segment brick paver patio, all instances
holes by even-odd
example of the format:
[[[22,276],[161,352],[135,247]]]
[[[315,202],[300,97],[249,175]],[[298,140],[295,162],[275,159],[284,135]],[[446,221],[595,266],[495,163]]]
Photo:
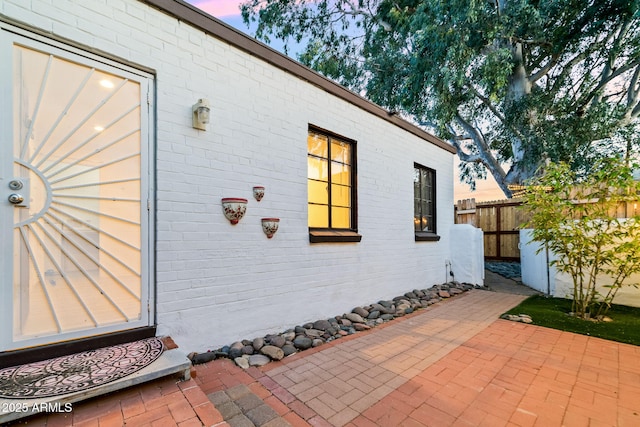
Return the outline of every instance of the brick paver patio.
[[[29,425],[66,426],[144,426],[229,426],[207,397],[243,385],[276,411],[280,418],[271,420],[271,425],[364,427],[369,426],[585,426],[640,426],[640,347],[497,319],[499,315],[521,301],[523,296],[474,290],[367,332],[351,336],[263,367],[243,371],[228,360],[218,360],[196,367],[196,378],[184,383],[166,379],[75,405],[73,413],[50,415],[28,419]]]

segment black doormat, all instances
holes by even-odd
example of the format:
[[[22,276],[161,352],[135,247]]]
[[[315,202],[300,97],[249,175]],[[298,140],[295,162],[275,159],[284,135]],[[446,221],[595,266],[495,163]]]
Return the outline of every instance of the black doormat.
[[[11,367],[0,370],[0,398],[16,399],[49,397],[82,391],[102,385],[130,375],[155,361],[162,353],[164,348],[161,340],[156,337],[142,340],[83,352],[34,363]]]

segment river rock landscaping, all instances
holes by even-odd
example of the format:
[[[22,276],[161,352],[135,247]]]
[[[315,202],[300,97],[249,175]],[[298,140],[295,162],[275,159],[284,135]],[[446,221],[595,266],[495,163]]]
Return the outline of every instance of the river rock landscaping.
[[[415,289],[390,300],[383,300],[364,306],[355,307],[351,312],[327,319],[323,319],[297,326],[278,334],[269,334],[263,337],[238,341],[215,350],[202,353],[192,353],[188,356],[194,364],[204,363],[219,358],[230,358],[239,366],[246,369],[252,366],[262,366],[274,360],[280,360],[295,353],[320,346],[331,341],[363,331],[369,330],[384,323],[427,307],[444,299],[452,297],[474,288],[474,285],[454,281],[420,290]]]

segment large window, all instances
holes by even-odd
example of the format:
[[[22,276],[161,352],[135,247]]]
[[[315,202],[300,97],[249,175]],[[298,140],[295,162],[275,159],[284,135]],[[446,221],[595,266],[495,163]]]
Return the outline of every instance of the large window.
[[[436,180],[435,171],[415,163],[414,164],[414,220],[415,240],[420,241],[427,241],[440,240],[436,233],[436,215],[435,196]]]
[[[355,172],[355,142],[315,128],[310,128],[308,134],[308,223],[311,242],[340,241],[360,241],[357,231]]]

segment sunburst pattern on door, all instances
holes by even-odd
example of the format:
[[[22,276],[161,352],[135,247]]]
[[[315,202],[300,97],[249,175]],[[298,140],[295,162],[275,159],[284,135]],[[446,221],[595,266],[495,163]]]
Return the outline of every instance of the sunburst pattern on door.
[[[14,176],[11,187],[14,196],[14,221],[13,336],[15,341],[129,322],[140,319],[142,303],[141,268],[141,84],[105,69],[98,64],[84,64],[14,44],[13,52],[14,108],[13,128]]]

